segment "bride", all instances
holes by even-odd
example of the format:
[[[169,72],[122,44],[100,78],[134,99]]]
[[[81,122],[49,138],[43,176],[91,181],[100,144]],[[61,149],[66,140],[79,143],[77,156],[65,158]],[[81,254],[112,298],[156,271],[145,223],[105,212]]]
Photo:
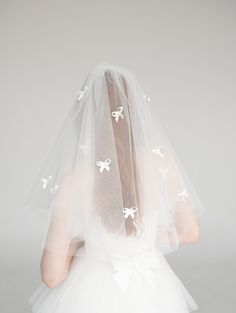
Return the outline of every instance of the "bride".
[[[29,205],[45,209],[49,212],[46,231],[42,245],[41,274],[42,281],[30,299],[32,312],[41,313],[144,313],[182,313],[197,310],[197,305],[180,280],[170,267],[165,258],[165,254],[176,251],[180,245],[194,243],[199,240],[199,217],[204,209],[178,157],[161,127],[155,112],[155,106],[129,70],[105,62],[95,66],[86,77],[82,87],[78,92],[75,101],[30,193],[28,201]]]

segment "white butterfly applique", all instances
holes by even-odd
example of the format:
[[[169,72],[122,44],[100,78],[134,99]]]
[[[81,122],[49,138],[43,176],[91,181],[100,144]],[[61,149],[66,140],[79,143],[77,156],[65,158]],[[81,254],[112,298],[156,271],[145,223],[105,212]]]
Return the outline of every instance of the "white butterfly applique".
[[[163,159],[164,159],[164,155],[162,151],[164,149],[160,146],[156,147],[158,148],[154,148],[153,147],[152,152],[157,155]]]
[[[40,179],[40,180],[42,184],[43,189],[46,189],[49,183],[49,182],[52,178],[52,176],[48,176],[47,178],[43,177]]]
[[[46,177],[48,178],[42,177],[40,180],[42,184],[42,186],[44,190],[48,188],[49,185],[51,185],[51,181],[52,177],[50,174],[50,176]],[[58,188],[59,188],[59,185],[56,185],[52,186],[49,190],[50,194],[52,195],[56,193]]]
[[[102,173],[105,168],[107,171],[111,171],[110,170],[111,159],[107,159],[104,161],[97,161],[96,164],[99,168],[99,171]]]
[[[83,90],[81,90],[77,91],[77,100],[80,101],[80,100],[83,96],[85,92],[88,88],[86,85]]]
[[[123,107],[119,106],[117,111],[113,111],[111,114],[112,117],[114,117],[116,122],[118,122],[119,118],[122,117],[120,118],[124,119],[124,116],[122,112],[123,111]]]
[[[133,220],[135,216],[134,212],[135,213],[137,210],[137,208],[136,207],[132,207],[130,208],[123,208],[123,209],[124,218],[126,219],[130,216]]]

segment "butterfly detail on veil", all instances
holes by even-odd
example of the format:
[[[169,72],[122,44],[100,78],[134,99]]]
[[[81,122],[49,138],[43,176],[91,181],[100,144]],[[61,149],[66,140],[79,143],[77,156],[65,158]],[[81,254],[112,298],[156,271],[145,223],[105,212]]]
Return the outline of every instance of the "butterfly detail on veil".
[[[118,122],[119,118],[122,117],[120,118],[124,119],[124,116],[122,112],[123,111],[123,107],[121,106],[119,106],[117,111],[113,111],[111,114],[112,117],[114,117],[116,122]]]
[[[134,212],[135,213],[137,210],[137,208],[136,207],[133,207],[129,208],[123,208],[124,218],[126,219],[130,216],[133,220],[135,216]]]
[[[51,179],[52,181],[52,176],[50,175],[51,176],[46,177],[48,178],[42,177],[40,180],[42,184],[42,188],[45,190],[47,189],[50,184]],[[51,195],[55,194],[56,193],[58,188],[59,188],[59,185],[56,185],[52,186],[49,190]]]
[[[160,147],[154,148],[153,147],[152,152],[157,155],[163,159],[164,159],[164,155],[162,151],[163,150],[162,147],[158,146]]]
[[[42,184],[43,189],[46,189],[49,183],[49,182],[52,178],[52,176],[48,176],[47,178],[43,177],[40,179],[40,180]]]
[[[83,96],[85,92],[88,88],[86,85],[83,90],[79,90],[77,93],[77,100],[80,101],[80,100]]]
[[[99,168],[99,170],[102,174],[103,173],[104,169],[107,169],[105,170],[110,171],[110,166],[109,166],[111,163],[111,159],[107,159],[104,161],[97,161],[96,164]]]

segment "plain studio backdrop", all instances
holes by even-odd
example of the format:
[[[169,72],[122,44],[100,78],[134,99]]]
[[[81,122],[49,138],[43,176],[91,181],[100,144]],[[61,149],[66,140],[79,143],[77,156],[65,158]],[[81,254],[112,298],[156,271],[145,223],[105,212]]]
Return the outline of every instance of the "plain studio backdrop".
[[[166,258],[198,304],[200,313],[235,312],[236,226],[235,188],[236,166],[235,162],[236,102],[235,84],[236,80],[236,0],[167,0],[71,1],[1,0],[0,15],[0,49],[1,152],[0,157],[1,189],[1,233],[0,237],[1,251],[1,313],[29,313],[28,299],[39,283],[40,237],[36,214],[24,208],[24,202],[30,187],[74,100],[76,94],[89,70],[98,62],[106,62],[131,69],[154,103],[161,122],[185,167],[205,207],[201,222],[201,238],[198,245],[186,246]]]

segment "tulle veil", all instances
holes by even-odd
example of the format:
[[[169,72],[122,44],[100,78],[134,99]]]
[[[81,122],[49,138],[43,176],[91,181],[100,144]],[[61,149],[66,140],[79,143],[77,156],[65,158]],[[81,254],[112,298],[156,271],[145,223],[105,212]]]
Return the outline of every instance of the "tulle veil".
[[[42,245],[43,249],[66,255],[76,255],[73,244],[83,239],[90,221],[94,216],[98,216],[101,224],[107,232],[119,236],[140,236],[144,228],[149,226],[144,223],[142,216],[147,212],[158,218],[156,237],[156,245],[166,253],[176,250],[190,231],[204,209],[202,204],[186,172],[162,128],[152,102],[140,85],[132,72],[128,70],[102,61],[91,69],[77,93],[72,107],[65,120],[54,144],[48,154],[29,193],[26,204],[31,208],[43,209],[48,214],[47,226]]]

